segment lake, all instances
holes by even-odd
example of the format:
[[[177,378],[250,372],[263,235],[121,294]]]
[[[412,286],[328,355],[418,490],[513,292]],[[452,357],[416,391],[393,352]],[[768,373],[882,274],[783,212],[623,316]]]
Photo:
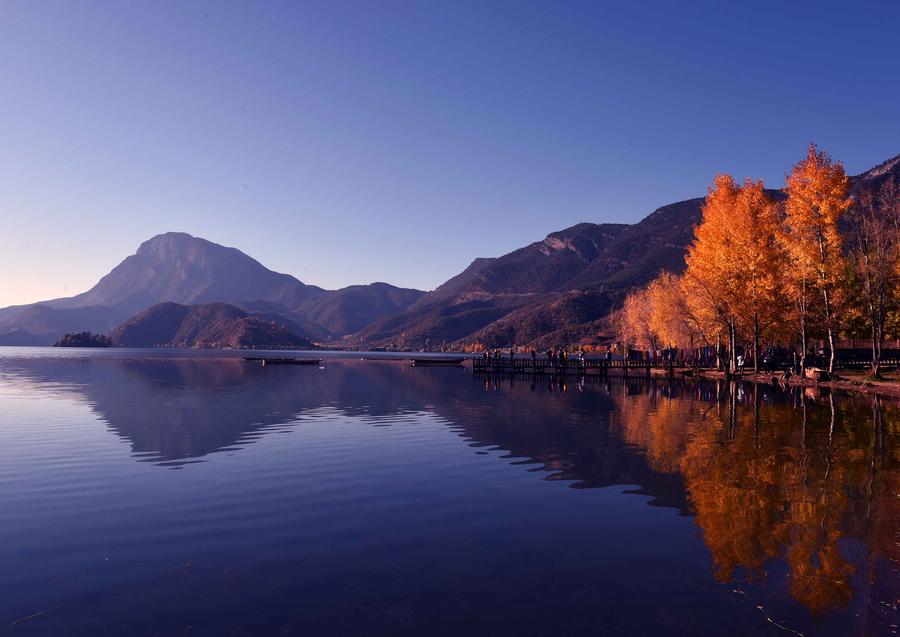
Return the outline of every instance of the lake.
[[[895,402],[859,395],[738,384],[614,378],[558,383],[545,378],[475,377],[469,368],[416,368],[400,360],[360,360],[358,356],[325,355],[324,367],[266,366],[214,352],[0,349],[0,635],[891,635],[900,623],[900,409]]]

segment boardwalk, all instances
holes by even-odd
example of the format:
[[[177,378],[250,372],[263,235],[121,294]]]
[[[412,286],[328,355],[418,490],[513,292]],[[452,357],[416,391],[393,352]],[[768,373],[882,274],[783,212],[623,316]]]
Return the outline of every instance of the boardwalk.
[[[478,358],[473,360],[473,371],[477,373],[536,374],[575,375],[592,375],[603,376],[613,374],[626,376],[631,375],[650,376],[652,367],[662,367],[649,360],[633,360],[594,358],[579,359],[571,358],[562,363],[546,358],[533,359],[525,357],[511,358],[507,356],[499,358]],[[673,369],[681,366],[675,365]]]
[[[621,359],[589,358],[582,360],[571,358],[562,363],[541,356],[533,361],[530,357],[517,357],[512,359],[507,356],[499,358],[473,358],[473,372],[478,373],[490,373],[524,375],[579,375],[602,376],[613,375],[650,377],[652,369],[664,370],[673,375],[676,370],[695,369],[715,370],[716,366],[713,360],[698,361],[696,365],[683,361],[670,361],[662,359],[625,360]],[[838,355],[834,364],[834,370],[868,369],[871,365],[871,359],[864,357],[850,358]],[[892,352],[881,359],[881,368],[900,368],[900,357]],[[808,359],[808,367],[827,368],[827,358],[811,355]],[[765,368],[761,367],[760,371],[774,372],[789,369],[790,365],[779,365],[774,368]],[[745,365],[741,368],[744,373],[753,371],[752,365]]]

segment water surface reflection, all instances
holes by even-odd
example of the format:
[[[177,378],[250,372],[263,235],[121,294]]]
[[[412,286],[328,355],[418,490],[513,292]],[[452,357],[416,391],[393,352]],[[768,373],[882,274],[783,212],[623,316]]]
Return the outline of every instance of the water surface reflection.
[[[473,377],[468,370],[411,368],[403,362],[331,360],[325,368],[261,367],[234,359],[96,357],[91,359],[0,358],[0,418],[4,399],[61,400],[85,405],[129,447],[132,458],[157,470],[182,467],[177,484],[188,490],[179,506],[193,508],[205,492],[228,499],[229,513],[212,515],[191,541],[202,543],[211,525],[218,524],[232,555],[244,552],[248,563],[233,592],[243,599],[255,590],[254,603],[275,615],[249,631],[324,629],[324,634],[414,634],[420,631],[453,634],[446,613],[455,613],[457,626],[484,626],[492,634],[593,633],[598,625],[625,635],[662,627],[672,634],[736,634],[786,630],[807,634],[890,634],[900,594],[900,436],[897,404],[868,396],[848,396],[751,385],[614,379],[563,384],[541,378]],[[206,604],[197,600],[222,588],[213,572],[174,601],[164,587],[150,592],[137,580],[131,593],[165,601],[179,609],[138,624],[164,633],[192,614],[180,606]],[[232,516],[253,510],[256,533],[271,534],[272,557],[282,570],[276,580],[252,566],[260,550],[245,537],[225,530]],[[282,456],[268,448],[244,476],[224,474],[213,460],[221,454],[240,456],[256,444],[284,433],[289,445]],[[211,464],[202,479],[245,479],[243,489],[284,488],[297,507],[289,512],[277,500],[215,492],[214,482],[203,485],[198,462]],[[314,585],[304,574],[316,564],[331,575],[321,575],[317,610],[291,610],[293,604],[270,587],[298,594]],[[232,634],[230,626],[245,626],[239,614],[201,622],[196,634]],[[150,521],[149,535],[165,549],[181,551],[185,540]],[[393,565],[359,557],[351,566],[347,557],[364,547],[395,550]],[[11,621],[40,605],[41,591],[20,590]],[[440,547],[454,541],[442,535],[456,527],[457,537],[469,537],[469,548],[446,562]],[[413,588],[398,587],[394,600],[371,577],[407,578]],[[560,483],[601,497],[575,499],[537,486]],[[429,595],[424,592],[456,582],[472,587],[471,594]],[[346,615],[347,598],[354,597],[369,613]],[[83,602],[102,618],[109,599]],[[674,517],[653,517],[643,503],[674,512]],[[375,427],[397,428],[389,448]],[[39,632],[53,617],[17,626]],[[439,430],[449,432],[469,445],[451,446]],[[103,626],[78,616],[85,633]],[[554,534],[575,534],[568,545],[553,541]],[[12,477],[33,479],[41,464]],[[24,428],[5,433],[29,444]],[[622,485],[611,500],[601,488]],[[350,577],[329,590],[329,577]],[[68,478],[87,481],[87,467]],[[357,517],[361,507],[375,507],[369,517]],[[0,482],[0,493],[16,489],[9,481]],[[706,557],[691,548],[698,537]],[[622,591],[596,577],[612,577]],[[22,511],[21,525],[37,523]]]

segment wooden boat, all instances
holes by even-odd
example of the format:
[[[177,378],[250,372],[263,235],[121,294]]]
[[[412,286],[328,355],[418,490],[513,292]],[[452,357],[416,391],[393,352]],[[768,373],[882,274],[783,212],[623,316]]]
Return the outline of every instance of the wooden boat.
[[[301,358],[292,358],[276,357],[274,358],[264,358],[260,359],[263,366],[272,365],[313,365],[317,366],[321,364],[322,359]]]
[[[826,381],[830,379],[828,371],[813,367],[805,369],[805,377],[810,380],[819,381]]]
[[[456,358],[435,358],[413,359],[412,366],[418,366],[428,367],[435,366],[460,366],[465,361],[465,357],[460,357]]]

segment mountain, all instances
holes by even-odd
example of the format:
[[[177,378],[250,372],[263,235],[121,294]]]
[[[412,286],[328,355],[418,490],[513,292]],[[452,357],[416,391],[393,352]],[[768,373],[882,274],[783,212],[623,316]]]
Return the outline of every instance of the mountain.
[[[0,309],[0,344],[50,345],[66,332],[104,333],[141,310],[166,301],[181,304],[227,303],[261,320],[282,322],[291,332],[317,342],[359,347],[388,346],[410,349],[448,345],[459,347],[477,342],[492,347],[529,343],[542,348],[572,341],[593,342],[608,337],[607,316],[633,287],[648,283],[662,270],[679,272],[696,223],[701,219],[702,197],[665,205],[635,224],[577,224],[503,256],[476,259],[466,269],[429,293],[378,283],[329,291],[272,271],[240,251],[181,233],[167,233],[151,238],[88,291],[74,297]],[[890,178],[900,182],[899,155],[851,179],[852,192],[857,196],[876,190]],[[774,197],[784,197],[782,191],[769,191]]]
[[[96,306],[65,308],[54,307],[45,302],[7,309],[14,310],[0,315],[0,345],[51,345],[60,337],[66,333],[76,333],[86,331],[97,333],[105,333],[126,317],[127,313],[116,308]]]
[[[476,259],[468,268],[419,300],[407,311],[375,321],[355,338],[361,346],[391,346],[414,349],[444,343],[463,345],[469,342],[479,342],[492,347],[506,346],[512,343],[554,344],[582,337],[584,331],[592,331],[592,324],[608,314],[629,287],[649,281],[662,269],[679,270],[683,265],[684,250],[693,235],[693,226],[700,217],[701,198],[665,205],[635,225],[582,223],[550,234],[544,239],[500,257]]]
[[[331,334],[344,335],[357,332],[382,317],[399,313],[413,305],[425,292],[419,290],[400,288],[381,282],[371,284],[350,286],[327,294],[320,294],[307,299],[296,308],[295,313],[303,315],[306,319],[327,329]]]
[[[110,332],[109,337],[115,345],[125,347],[151,347],[162,346],[208,348],[250,348],[267,349],[312,347],[309,339],[289,331],[285,323],[252,316],[237,307],[223,303],[217,303],[191,306],[168,302],[155,305],[141,312]]]
[[[169,302],[187,305],[221,302],[236,305],[248,313],[289,322],[292,330],[321,342],[360,329],[373,320],[405,309],[424,293],[380,283],[331,291],[303,283],[290,275],[273,272],[241,251],[183,233],[170,232],[156,236],[140,245],[136,253],[126,258],[88,291],[72,297],[0,309],[0,344],[50,345],[64,333],[87,331],[105,333],[134,314],[159,303]]]
[[[120,308],[129,314],[163,301],[190,304],[247,300],[267,300],[289,307],[295,306],[304,299],[324,291],[320,288],[306,285],[289,275],[274,272],[235,248],[226,247],[183,233],[172,232],[157,236],[143,243],[135,254],[128,257],[88,291],[73,297],[49,302],[49,306],[61,308],[104,306]]]
[[[490,347],[503,347],[513,344],[530,344],[541,348],[575,341],[594,342],[611,336],[605,317],[620,304],[629,290],[649,282],[664,270],[679,272],[684,269],[684,254],[693,237],[693,227],[701,220],[702,197],[662,206],[636,224],[602,224],[582,223],[549,235],[544,239],[499,257],[475,259],[465,270],[420,299],[403,313],[378,319],[354,337],[352,342],[359,347],[386,346],[408,349],[444,344],[460,347],[474,342]],[[850,179],[855,196],[874,190],[890,178],[900,181],[900,155]],[[784,192],[770,189],[770,195],[781,200]]]

